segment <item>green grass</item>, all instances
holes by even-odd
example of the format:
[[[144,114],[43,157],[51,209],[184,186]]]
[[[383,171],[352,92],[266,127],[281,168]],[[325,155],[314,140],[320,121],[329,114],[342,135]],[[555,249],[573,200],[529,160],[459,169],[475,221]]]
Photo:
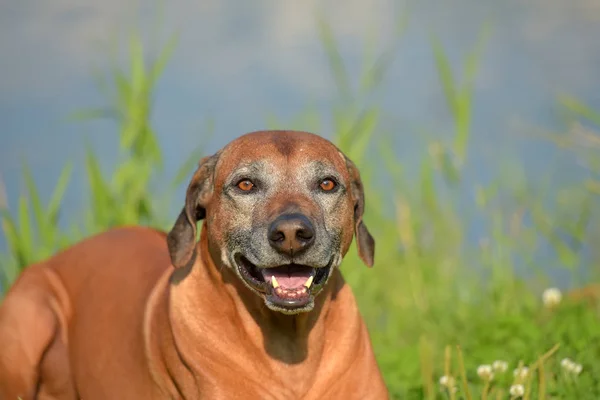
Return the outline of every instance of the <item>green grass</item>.
[[[489,29],[484,29],[473,50],[465,56],[462,75],[453,71],[440,40],[432,36],[432,51],[439,76],[441,93],[453,118],[453,131],[441,140],[426,137],[418,168],[409,171],[392,152],[394,134],[384,129],[385,110],[376,102],[392,60],[392,50],[375,57],[366,57],[359,82],[352,82],[337,49],[334,34],[322,19],[319,28],[340,98],[327,116],[309,109],[288,122],[269,117],[267,127],[333,132],[333,141],[359,166],[365,182],[367,202],[365,220],[377,241],[376,266],[369,270],[362,265],[353,246],[341,268],[354,292],[370,331],[376,355],[393,399],[510,398],[509,389],[513,384],[523,384],[526,398],[600,398],[600,324],[598,308],[566,299],[555,307],[544,307],[540,293],[552,283],[539,256],[542,248],[551,248],[552,264],[564,267],[576,280],[583,276],[580,267],[597,267],[597,235],[595,207],[600,193],[600,138],[590,127],[539,139],[551,139],[566,152],[578,155],[590,172],[587,179],[553,190],[532,190],[530,181],[511,165],[486,187],[468,188],[462,178],[469,154],[472,132],[473,83]],[[173,221],[158,211],[177,199],[148,197],[154,179],[161,173],[162,157],[151,122],[153,89],[175,43],[171,41],[154,63],[144,62],[144,48],[136,36],[131,36],[129,72],[113,69],[109,77],[110,108],[78,112],[75,119],[114,117],[119,125],[121,160],[112,176],[104,176],[93,150],[89,148],[85,165],[89,186],[90,205],[82,225],[73,220],[70,230],[58,229],[58,217],[73,165],[68,163],[57,180],[56,189],[48,204],[43,205],[27,167],[22,175],[27,189],[15,210],[2,209],[2,227],[9,246],[0,256],[2,284],[7,288],[22,268],[88,235],[118,225],[134,223],[168,229]],[[487,223],[486,237],[478,244],[466,240],[469,221],[459,210],[461,194],[472,193],[477,212]],[[600,126],[600,114],[568,95],[557,100],[568,121]],[[477,375],[477,366],[503,360],[510,366],[488,383]],[[190,154],[173,180],[173,188],[189,177],[202,152],[201,147]],[[563,358],[573,359],[584,367],[579,375],[570,374],[560,365]],[[512,375],[517,366],[528,366],[530,373],[521,382]],[[451,377],[456,383],[456,392],[439,385],[441,376]],[[515,273],[518,261],[527,265],[527,279]],[[584,249],[591,249],[592,257],[584,258]],[[375,155],[378,162],[368,161]]]

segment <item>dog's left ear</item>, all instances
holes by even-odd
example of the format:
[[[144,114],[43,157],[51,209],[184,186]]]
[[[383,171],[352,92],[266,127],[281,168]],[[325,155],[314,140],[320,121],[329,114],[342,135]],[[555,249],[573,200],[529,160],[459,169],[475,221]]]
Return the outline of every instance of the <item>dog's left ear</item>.
[[[354,202],[354,228],[358,251],[359,256],[368,267],[372,267],[374,262],[375,242],[372,236],[369,232],[363,220],[363,216],[365,204],[364,190],[359,171],[356,166],[348,157],[344,156],[351,179],[351,191]]]
[[[213,192],[213,176],[219,153],[214,155],[202,158],[199,163],[199,167],[194,174],[188,187],[186,193],[185,205],[179,215],[173,227],[167,236],[167,242],[172,264],[177,268],[186,266],[194,262],[196,257],[196,245],[197,221],[206,217],[206,206]]]

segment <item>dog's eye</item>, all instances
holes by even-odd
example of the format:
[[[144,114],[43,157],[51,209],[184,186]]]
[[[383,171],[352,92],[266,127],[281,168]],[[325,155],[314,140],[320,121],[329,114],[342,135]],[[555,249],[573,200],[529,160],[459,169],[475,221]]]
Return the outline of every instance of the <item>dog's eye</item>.
[[[336,187],[336,183],[331,179],[326,179],[322,180],[319,186],[323,191],[327,191],[327,192],[331,191]]]
[[[245,180],[241,180],[237,185],[238,188],[243,191],[249,191],[253,189],[254,187],[254,186],[253,182],[247,179],[243,179]]]

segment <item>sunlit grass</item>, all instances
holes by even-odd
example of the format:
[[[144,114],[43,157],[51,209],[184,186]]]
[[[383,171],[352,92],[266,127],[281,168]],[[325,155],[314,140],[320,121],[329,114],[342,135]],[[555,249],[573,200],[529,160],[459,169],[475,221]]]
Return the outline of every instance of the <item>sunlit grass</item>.
[[[393,399],[600,398],[600,327],[597,307],[551,291],[542,294],[549,281],[537,259],[542,243],[549,244],[559,263],[575,272],[578,264],[600,260],[590,231],[600,190],[600,138],[591,126],[550,137],[560,146],[581,156],[590,172],[588,179],[557,192],[551,208],[547,204],[547,194],[530,191],[523,176],[499,177],[486,187],[468,188],[462,178],[469,156],[472,131],[473,84],[489,30],[485,28],[459,69],[451,65],[440,40],[432,36],[432,51],[440,82],[440,92],[453,119],[453,132],[445,140],[431,139],[418,153],[422,154],[418,169],[408,171],[392,151],[394,137],[381,129],[386,110],[372,96],[383,88],[393,51],[366,59],[359,82],[353,82],[337,49],[334,33],[323,19],[318,26],[340,96],[327,116],[310,109],[288,122],[269,117],[267,127],[330,132],[333,141],[359,166],[366,188],[366,223],[378,242],[374,269],[364,268],[353,246],[342,266],[344,277],[352,287],[370,331],[376,355]],[[153,89],[175,43],[170,41],[154,62],[145,62],[142,42],[132,36],[128,72],[111,70],[108,91],[114,94],[108,107],[77,112],[77,119],[115,118],[119,127],[121,160],[111,177],[102,176],[100,162],[89,148],[85,166],[91,200],[84,226],[75,224],[67,233],[58,228],[57,218],[73,165],[67,163],[49,203],[43,205],[27,167],[22,171],[28,192],[20,198],[17,209],[2,209],[2,226],[9,248],[0,256],[2,284],[7,288],[22,268],[87,235],[118,225],[135,223],[168,229],[172,221],[160,213],[150,194],[152,180],[161,169],[162,156],[151,121]],[[486,236],[476,243],[467,240],[468,221],[459,213],[459,195],[472,191],[477,209],[487,223]],[[566,96],[559,99],[570,121],[600,126],[600,114],[573,98]],[[202,148],[193,151],[175,178],[176,184],[188,178]],[[524,280],[515,272],[518,261],[537,271],[533,279]],[[593,257],[583,258],[585,248]]]

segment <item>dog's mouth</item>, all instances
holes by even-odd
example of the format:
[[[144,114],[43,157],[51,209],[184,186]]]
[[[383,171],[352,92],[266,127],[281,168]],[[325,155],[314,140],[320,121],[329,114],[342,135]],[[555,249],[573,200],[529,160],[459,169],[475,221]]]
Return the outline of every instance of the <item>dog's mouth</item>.
[[[304,309],[313,302],[314,296],[320,292],[329,278],[332,262],[325,267],[314,267],[292,263],[276,267],[262,268],[255,265],[242,255],[237,255],[235,259],[240,275],[250,287],[264,294],[267,305],[279,311]]]

